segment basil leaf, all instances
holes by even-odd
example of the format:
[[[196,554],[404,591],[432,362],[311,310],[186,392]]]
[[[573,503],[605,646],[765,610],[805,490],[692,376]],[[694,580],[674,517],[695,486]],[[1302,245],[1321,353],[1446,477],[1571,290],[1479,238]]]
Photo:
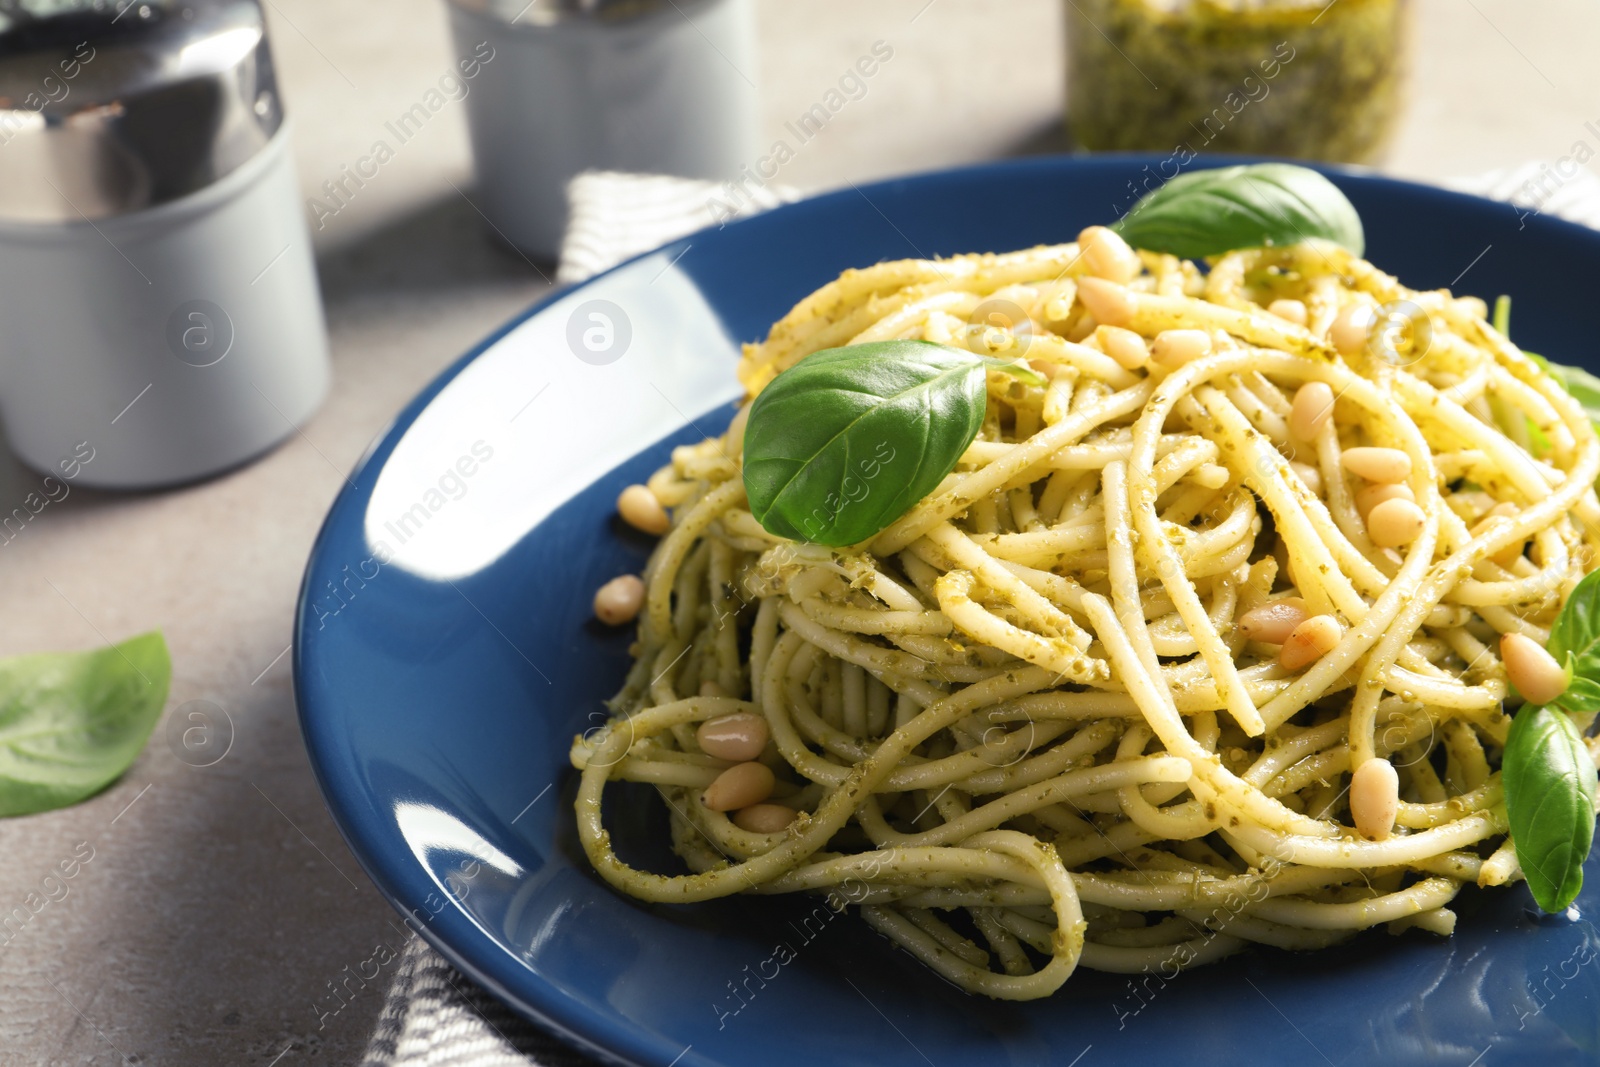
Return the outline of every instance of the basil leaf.
[[[1565,909],[1577,895],[1583,883],[1582,865],[1591,847],[1595,826],[1596,767],[1570,717],[1555,708],[1526,706],[1515,715],[1504,752],[1502,774],[1509,824],[1517,858],[1536,902],[1548,913]]]
[[[1581,368],[1554,363],[1537,353],[1523,350],[1523,354],[1536,363],[1571,395],[1577,400],[1600,433],[1600,378]],[[1511,301],[1509,295],[1502,294],[1496,299],[1491,324],[1496,331],[1509,339],[1509,328]]]
[[[1565,711],[1586,713],[1600,710],[1600,681],[1576,673],[1573,669],[1571,660],[1557,659],[1572,671],[1568,690],[1552,705]]]
[[[750,409],[745,433],[743,478],[752,513],[767,531],[780,536],[834,546],[860,543],[887,527],[947,476],[982,426],[987,402],[987,360],[974,354],[923,341],[888,341],[817,351],[776,377],[759,395]]]
[[[1342,192],[1318,171],[1279,162],[1199,171],[1174,178],[1138,201],[1125,217],[1111,227],[1135,247],[1192,259],[1248,248],[1289,245],[1312,238],[1323,238],[1343,246],[1359,256],[1364,252],[1364,233],[1358,213]]]
[[[1600,427],[1600,378],[1581,368],[1557,364],[1531,353],[1524,353],[1532,358],[1571,395],[1575,398],[1593,423]]]
[[[1582,884],[1582,864],[1592,845],[1595,823],[1596,770],[1582,737],[1567,713],[1600,711],[1600,570],[1585,576],[1574,588],[1552,628],[1548,651],[1568,670],[1568,689],[1548,707],[1525,706],[1514,718],[1502,758],[1502,778],[1512,838],[1519,861],[1537,903],[1548,912],[1560,911],[1573,901]]]
[[[1576,585],[1552,627],[1548,650],[1557,661],[1567,667],[1570,679],[1567,691],[1556,701],[1557,706],[1572,712],[1600,711],[1600,570],[1587,575]]]
[[[88,652],[35,654],[0,660],[0,815],[17,815],[64,807],[95,793],[122,774],[139,753],[160,716],[166,700],[171,670],[167,648],[160,633],[149,633],[116,645]]]

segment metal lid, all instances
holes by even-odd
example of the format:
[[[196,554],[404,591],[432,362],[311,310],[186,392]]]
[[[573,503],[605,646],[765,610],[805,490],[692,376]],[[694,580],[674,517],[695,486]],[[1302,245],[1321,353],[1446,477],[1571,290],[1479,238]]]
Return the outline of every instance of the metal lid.
[[[0,220],[43,222],[105,218],[159,205],[202,189],[241,166],[266,145],[283,121],[261,9],[253,0],[0,0]]]

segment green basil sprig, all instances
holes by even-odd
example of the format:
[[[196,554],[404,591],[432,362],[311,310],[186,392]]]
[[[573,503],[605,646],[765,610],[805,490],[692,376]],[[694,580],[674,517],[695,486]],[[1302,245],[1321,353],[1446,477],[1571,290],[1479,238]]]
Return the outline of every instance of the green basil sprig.
[[[777,376],[759,395],[750,409],[743,444],[743,479],[751,511],[766,530],[782,537],[833,546],[857,544],[877,534],[938,486],[976,436],[983,423],[987,401],[986,373],[992,367],[1034,383],[1042,380],[1024,366],[924,341],[884,341],[818,351]]]
[[[1568,688],[1553,704],[1572,713],[1590,712],[1600,709],[1600,570],[1584,577],[1576,586],[1552,628],[1547,651],[1568,670]]]
[[[1600,378],[1582,368],[1555,363],[1537,353],[1523,349],[1523,354],[1535,362],[1571,395],[1575,398],[1593,423],[1600,431]],[[1506,294],[1497,298],[1493,314],[1492,324],[1497,331],[1508,338],[1511,300]]]
[[[1526,352],[1528,356],[1533,359],[1570,394],[1575,398],[1593,423],[1600,429],[1600,378],[1581,368],[1554,363],[1534,353]]]
[[[1186,258],[1201,258],[1239,249],[1289,245],[1315,237],[1333,241],[1359,256],[1364,252],[1364,231],[1357,211],[1341,191],[1319,172],[1291,164],[1265,163],[1199,171],[1173,178],[1138,201],[1125,217],[1112,226],[1131,246]]]
[[[1508,819],[1518,861],[1535,901],[1547,912],[1562,911],[1575,899],[1583,883],[1582,865],[1592,845],[1595,823],[1596,768],[1572,720],[1556,706],[1532,706],[1519,710],[1512,724],[1503,757],[1502,776]]]
[[[1536,902],[1549,913],[1567,908],[1583,884],[1582,865],[1592,846],[1595,826],[1596,767],[1570,715],[1600,710],[1600,570],[1579,581],[1552,628],[1548,651],[1568,669],[1569,685],[1563,694],[1547,706],[1524,706],[1515,716],[1502,758],[1502,778],[1508,818],[1517,857]]]
[[[35,654],[0,660],[0,816],[25,814],[67,806],[94,794],[122,774],[135,759],[162,713],[170,683],[171,662],[161,634],[152,632],[115,645],[87,652]]]
[[[1600,378],[1581,368],[1555,363],[1532,351],[1523,350],[1523,354],[1535,362],[1576,400],[1600,433]],[[1508,338],[1511,300],[1507,294],[1497,297],[1491,323],[1497,331]],[[1521,423],[1530,439],[1531,450],[1536,455],[1544,455],[1550,451],[1549,443],[1531,420],[1523,415]],[[1515,431],[1517,427],[1513,425],[1510,430]]]

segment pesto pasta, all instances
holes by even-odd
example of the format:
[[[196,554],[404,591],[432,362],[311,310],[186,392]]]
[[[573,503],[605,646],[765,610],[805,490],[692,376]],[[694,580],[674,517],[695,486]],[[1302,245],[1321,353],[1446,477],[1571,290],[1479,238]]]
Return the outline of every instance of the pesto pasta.
[[[682,448],[623,509],[671,511],[639,590],[636,659],[605,727],[574,741],[579,838],[596,870],[620,891],[661,903],[863,887],[849,897],[872,928],[969,992],[1013,1000],[1048,996],[1079,966],[1122,973],[1201,964],[1257,944],[1297,950],[1324,947],[1378,925],[1449,935],[1458,890],[1516,880],[1498,764],[1511,722],[1503,634],[1545,642],[1568,594],[1600,560],[1600,444],[1582,408],[1488,321],[1482,301],[1414,290],[1329,242],[1227,253],[1202,265],[1132,248],[1096,226],[1073,244],[853,269],[804,299],[740,360],[747,402],[725,435]],[[982,425],[948,476],[865,542],[835,549],[772,535],[751,512],[741,477],[749,405],[782,373],[823,348],[918,339],[1019,363],[988,366]],[[601,817],[602,793],[612,781],[652,783],[670,809],[673,844],[689,873],[640,872],[619,859]],[[885,491],[868,456],[854,475],[861,495]]]

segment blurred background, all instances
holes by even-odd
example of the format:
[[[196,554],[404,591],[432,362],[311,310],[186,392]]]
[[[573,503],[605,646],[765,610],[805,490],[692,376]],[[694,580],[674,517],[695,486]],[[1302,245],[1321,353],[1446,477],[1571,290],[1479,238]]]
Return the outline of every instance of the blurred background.
[[[368,444],[413,395],[476,341],[549,290],[557,272],[550,249],[516,250],[496,235],[473,163],[468,125],[474,82],[462,100],[448,94],[402,142],[387,131],[455,70],[463,55],[443,0],[266,0],[263,6],[326,326],[331,370],[326,398],[307,420],[285,416],[276,450],[222,476],[159,492],[104,492],[78,486],[0,544],[0,653],[87,648],[160,626],[175,662],[166,716],[133,767],[110,789],[75,807],[0,822],[0,915],[26,909],[0,936],[0,1059],[14,1063],[283,1064],[357,1061],[381,1006],[388,975],[348,980],[405,933],[342,844],[315,788],[294,721],[288,650],[297,582],[322,515]],[[1256,53],[1248,21],[1204,26],[1178,53],[1122,22],[1114,0],[755,0],[752,45],[729,54],[698,29],[683,45],[692,64],[737,75],[751,93],[754,163],[779,139],[795,147],[770,180],[808,193],[936,167],[1093,146],[1170,150],[1180,92],[1210,99],[1253,73],[1233,52]],[[1335,28],[1273,76],[1274,95],[1249,104],[1245,117],[1273,110],[1256,149],[1363,160],[1397,175],[1439,183],[1518,165],[1570,161],[1578,142],[1600,144],[1600,70],[1588,50],[1600,36],[1600,7],[1579,1],[1337,0],[1312,14]],[[880,60],[864,87],[799,144],[792,129],[866,55]],[[0,501],[19,501],[38,486],[38,473],[0,453]],[[336,198],[328,192],[383,139],[394,149],[364,182]],[[580,104],[552,89],[525,104],[545,118]],[[181,738],[191,721],[213,731],[202,759]],[[44,311],[68,316],[74,293],[60,286]],[[43,881],[74,855],[81,862],[70,881]],[[16,339],[18,308],[0,326]]]

